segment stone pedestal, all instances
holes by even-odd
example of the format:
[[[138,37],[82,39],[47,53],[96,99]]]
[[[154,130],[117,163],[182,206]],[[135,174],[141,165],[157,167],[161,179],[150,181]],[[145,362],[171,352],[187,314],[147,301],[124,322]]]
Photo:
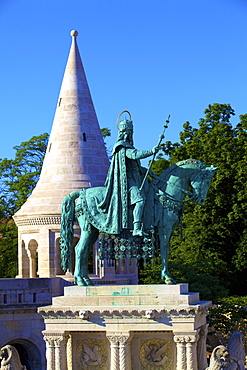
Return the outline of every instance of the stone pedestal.
[[[83,287],[73,286],[65,287],[65,295],[53,298],[53,305],[40,308],[39,313],[44,317],[46,329],[43,333],[47,346],[47,359],[48,369],[64,370],[77,369],[134,370],[154,369],[185,370],[204,370],[207,365],[205,345],[206,341],[205,333],[207,329],[206,316],[210,302],[200,302],[198,293],[189,293],[187,284],[179,284],[177,285],[139,285]]]

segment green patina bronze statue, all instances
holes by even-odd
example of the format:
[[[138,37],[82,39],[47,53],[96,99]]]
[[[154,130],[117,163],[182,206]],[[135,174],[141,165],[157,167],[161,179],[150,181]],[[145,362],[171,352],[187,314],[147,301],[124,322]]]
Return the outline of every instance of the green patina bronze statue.
[[[141,167],[140,160],[158,153],[159,147],[155,146],[152,150],[139,151],[133,147],[133,124],[130,115],[130,120],[124,120],[119,123],[118,130],[118,137],[112,153],[112,159],[105,184],[106,188],[104,198],[99,206],[108,216],[110,222],[107,227],[110,234],[118,234],[124,229],[128,229],[128,213],[129,207],[133,208],[133,236],[144,236],[148,234],[143,231],[142,222],[142,217],[146,199],[144,189],[141,187],[143,179],[147,170]]]
[[[112,153],[112,159],[104,187],[96,187],[70,193],[64,200],[62,206],[61,237],[60,241],[62,266],[65,271],[70,268],[73,234],[73,224],[76,216],[81,229],[81,237],[75,249],[76,255],[74,278],[77,285],[93,285],[87,274],[87,259],[89,252],[96,240],[100,238],[99,258],[103,260],[107,259],[144,258],[153,257],[159,246],[162,259],[161,277],[167,285],[176,283],[168,273],[168,254],[171,235],[178,224],[184,202],[191,200],[201,204],[205,199],[216,168],[212,166],[208,167],[198,160],[190,159],[177,163],[166,170],[159,176],[155,176],[140,165],[140,159],[154,155],[158,152],[160,143],[164,135],[161,135],[158,145],[151,150],[139,151],[133,146],[133,125],[130,113],[126,111],[129,115],[130,119],[121,121],[118,125],[118,137]],[[152,180],[147,179],[147,172],[151,176]],[[191,185],[192,193],[188,190]],[[186,195],[190,197],[184,201]]]

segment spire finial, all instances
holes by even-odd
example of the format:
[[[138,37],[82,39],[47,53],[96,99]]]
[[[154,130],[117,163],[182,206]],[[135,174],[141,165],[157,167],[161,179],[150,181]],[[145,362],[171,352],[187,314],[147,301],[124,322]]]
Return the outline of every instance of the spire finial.
[[[78,35],[78,31],[74,30],[73,29],[70,33],[71,36],[73,37],[77,37]]]

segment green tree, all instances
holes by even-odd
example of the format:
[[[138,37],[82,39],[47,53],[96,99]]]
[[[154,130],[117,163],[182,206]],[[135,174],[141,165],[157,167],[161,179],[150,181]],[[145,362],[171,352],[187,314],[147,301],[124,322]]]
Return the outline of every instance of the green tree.
[[[48,134],[45,133],[41,135],[32,137],[29,141],[21,143],[20,145],[13,147],[16,151],[14,159],[0,159],[0,192],[1,196],[0,211],[2,215],[9,216],[14,214],[26,200],[34,188],[39,178],[48,141]]]
[[[111,132],[109,128],[101,128],[100,130],[102,135],[105,141],[105,138],[111,136]]]
[[[107,154],[110,160],[111,156],[111,148],[108,147],[106,143],[106,138],[111,136],[111,130],[108,128],[101,128],[100,130],[103,137],[104,142],[106,149]]]
[[[15,277],[17,273],[17,253],[18,237],[17,228],[12,218],[8,216],[0,216],[0,278],[6,278]]]
[[[0,192],[1,196],[0,201],[0,278],[15,277],[17,272],[17,251],[18,237],[17,228],[11,216],[17,211],[26,200],[34,188],[38,180],[42,166],[48,140],[48,134],[44,134],[32,137],[29,141],[21,143],[21,145],[13,147],[16,150],[15,159],[4,159],[0,160]]]
[[[242,297],[230,296],[232,297],[223,298],[219,300],[219,304],[211,307],[209,311],[209,320],[210,330],[215,333],[215,332],[219,332],[225,337],[229,338],[232,333],[237,331],[242,332],[245,336],[247,333],[247,297]]]
[[[246,285],[247,251],[247,168],[246,164],[247,156],[247,115],[241,115],[239,124],[234,128],[231,123],[231,118],[235,113],[229,104],[212,104],[205,111],[205,117],[199,120],[198,128],[193,128],[188,121],[184,125],[184,129],[180,136],[180,143],[173,144],[168,142],[164,153],[170,157],[170,165],[179,161],[189,158],[194,158],[202,161],[208,165],[212,165],[219,167],[214,177],[205,204],[197,205],[190,203],[186,206],[183,217],[183,240],[179,241],[179,234],[177,230],[171,241],[170,256],[170,264],[177,267],[177,275],[183,276],[192,284],[194,275],[197,281],[201,281],[201,292],[204,286],[212,284],[211,277],[215,277],[224,292],[228,289],[231,294],[245,295],[247,291]],[[216,300],[217,291],[212,296]],[[183,273],[187,268],[187,274]],[[176,268],[172,273],[176,273]]]

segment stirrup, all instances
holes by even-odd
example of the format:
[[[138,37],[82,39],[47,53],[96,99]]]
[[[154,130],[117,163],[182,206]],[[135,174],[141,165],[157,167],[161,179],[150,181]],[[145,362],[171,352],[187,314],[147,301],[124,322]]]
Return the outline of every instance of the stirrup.
[[[133,236],[148,236],[148,234],[143,231],[143,223],[140,221],[135,221],[133,222],[134,226],[134,229],[132,233]],[[137,226],[137,225],[140,227],[135,229],[135,226]]]
[[[135,236],[148,236],[148,233],[146,233],[142,230],[140,229],[136,229],[138,230],[133,230],[132,235]]]

